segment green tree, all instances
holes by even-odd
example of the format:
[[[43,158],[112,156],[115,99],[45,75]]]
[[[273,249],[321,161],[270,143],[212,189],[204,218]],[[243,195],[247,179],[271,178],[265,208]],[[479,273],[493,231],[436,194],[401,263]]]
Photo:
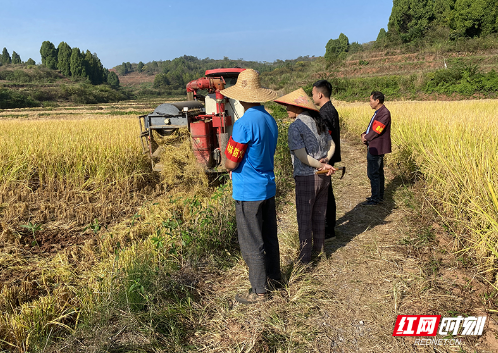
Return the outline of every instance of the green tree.
[[[184,87],[186,83],[184,81],[182,68],[178,68],[173,71],[170,71],[166,74],[167,80],[172,88],[176,89]]]
[[[497,11],[498,1],[494,0],[456,0],[451,24],[456,33],[461,36],[474,37],[483,35],[484,36],[498,31],[496,24],[498,9]]]
[[[79,48],[72,48],[72,51],[70,59],[70,66],[71,76],[74,77],[79,77],[83,76],[84,66],[83,62],[83,58],[82,56]]]
[[[129,62],[125,62],[127,63],[124,63],[126,68],[126,72],[128,73],[133,72],[133,68],[131,63]]]
[[[94,61],[94,74],[95,84],[101,84],[107,82],[108,76],[109,71],[105,68],[103,66],[101,62],[96,53],[93,53]]]
[[[12,57],[12,63],[15,64],[21,64],[22,62],[20,56],[14,51],[13,50]]]
[[[155,75],[153,86],[155,88],[167,88],[170,84],[170,83],[166,73],[162,73]]]
[[[341,33],[339,36],[338,41],[339,39],[339,48],[341,53],[343,53],[348,52],[350,43],[348,38],[345,34]]]
[[[88,78],[91,83],[95,85],[101,84],[107,81],[107,74],[103,72],[106,71],[105,70],[100,61],[96,53],[92,53],[88,50],[87,50],[84,57],[83,62],[84,69],[82,75]]]
[[[387,33],[384,28],[381,28],[377,37],[375,45],[376,46],[380,48],[385,46],[387,42]]]
[[[326,52],[324,56],[327,62],[330,64],[338,60],[341,60],[345,58],[347,53],[349,49],[349,40],[347,36],[341,33],[338,39],[330,39],[326,46]]]
[[[28,65],[36,65],[36,62],[31,58],[29,58],[26,63]]]
[[[50,69],[54,69],[54,71],[57,67],[57,50],[54,45],[54,44],[49,41],[44,41],[40,49],[40,52],[42,60],[42,64]]]
[[[131,64],[123,62],[123,63],[116,68],[119,74],[119,75],[123,76],[129,73],[130,71]]]
[[[158,72],[159,68],[159,66],[157,62],[156,61],[152,61],[146,65],[148,72],[149,73],[151,74],[155,72]]]
[[[433,8],[434,18],[433,25],[437,26],[450,28],[451,20],[453,15],[453,11],[455,6],[455,0],[434,0]]]
[[[144,64],[141,60],[137,65],[137,70],[139,73],[142,72],[143,66],[144,68]]]
[[[92,84],[94,84],[94,80],[95,74],[94,69],[95,71],[95,61],[93,56],[89,50],[87,50],[84,56],[83,61],[84,70],[83,75],[84,76],[88,78]]]
[[[72,50],[70,46],[66,43],[65,42],[61,42],[58,46],[57,50],[58,52],[58,59],[57,68],[60,70],[63,75],[68,77],[71,76],[71,58]]]
[[[434,0],[393,0],[393,6],[388,25],[388,31],[392,34],[399,36],[403,42],[409,42],[423,37],[428,28],[430,23],[434,20]]]
[[[363,46],[357,42],[354,42],[350,44],[348,51],[350,53],[355,53],[363,51]]]
[[[107,76],[107,83],[113,88],[118,88],[120,83],[119,80],[118,75],[113,71],[109,71],[108,75]]]
[[[7,49],[4,46],[2,53],[2,55],[0,57],[0,62],[3,64],[10,64],[11,62],[11,58],[9,53]]]

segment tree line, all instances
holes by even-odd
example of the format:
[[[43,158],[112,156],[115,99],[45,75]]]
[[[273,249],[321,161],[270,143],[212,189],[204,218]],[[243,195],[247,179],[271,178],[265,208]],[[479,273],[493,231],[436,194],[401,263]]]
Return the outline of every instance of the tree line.
[[[96,85],[106,83],[115,88],[119,87],[119,79],[116,73],[110,71],[104,68],[96,53],[92,53],[87,49],[85,53],[76,47],[72,48],[65,42],[61,42],[57,48],[49,41],[44,41],[41,46],[40,51],[42,65],[52,70],[59,70],[61,74],[67,77],[87,79],[91,84]],[[6,47],[4,48],[0,57],[0,63],[4,65],[9,64],[16,64],[36,65],[35,61],[30,58],[25,64],[14,50],[11,57]]]
[[[330,39],[326,45],[326,52],[324,56],[329,65],[342,60],[349,54],[372,48],[381,48],[397,46],[404,44],[430,44],[454,41],[467,38],[481,38],[498,34],[498,0],[393,0],[393,5],[387,28],[381,28],[375,41],[367,44],[350,43],[346,35],[341,33],[337,39]]]
[[[58,69],[65,77],[80,77],[87,78],[91,83],[95,85],[107,83],[114,87],[119,86],[119,80],[116,74],[104,68],[96,53],[92,53],[87,49],[85,53],[76,47],[72,48],[65,42],[61,42],[56,49],[54,44],[49,41],[44,41],[40,49],[42,64],[51,69]]]
[[[193,80],[204,76],[206,70],[221,68],[232,68],[236,67],[251,68],[256,70],[262,73],[271,71],[277,68],[288,66],[301,61],[311,61],[315,59],[314,57],[304,56],[291,60],[277,60],[274,62],[268,62],[246,61],[242,59],[233,60],[226,57],[222,59],[212,59],[210,58],[200,59],[194,56],[185,55],[172,60],[160,61],[152,61],[144,64],[141,60],[138,64],[128,62],[124,62],[114,68],[121,75],[125,75],[133,72],[137,72],[155,76],[153,88],[174,93],[175,90],[183,92],[187,83]]]
[[[391,42],[398,42],[407,43],[421,39],[428,35],[453,40],[464,37],[481,37],[498,32],[498,0],[393,0],[393,8],[389,19],[388,28],[385,39]]]
[[[20,64],[35,65],[35,61],[33,59],[29,58],[25,63],[22,61],[20,56],[14,50],[11,57],[8,51],[4,46],[1,56],[0,54],[0,67],[1,65],[12,64]]]

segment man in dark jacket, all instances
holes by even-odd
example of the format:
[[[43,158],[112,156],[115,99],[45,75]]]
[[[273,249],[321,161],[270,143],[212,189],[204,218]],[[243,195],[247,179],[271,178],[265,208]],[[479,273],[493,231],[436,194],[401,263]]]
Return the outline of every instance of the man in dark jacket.
[[[327,163],[334,166],[334,163],[341,161],[340,138],[339,117],[337,111],[331,102],[330,99],[332,88],[331,84],[325,80],[319,80],[313,84],[312,95],[314,103],[320,107],[320,115],[324,121],[335,144],[335,152],[330,161],[322,160],[321,163]],[[336,223],[336,204],[333,192],[332,183],[330,183],[328,190],[328,197],[325,228],[325,240],[335,236],[335,232],[334,228]]]
[[[391,128],[391,116],[389,111],[384,105],[384,96],[381,92],[373,91],[370,97],[370,105],[375,111],[366,131],[360,135],[362,142],[368,146],[367,153],[367,174],[371,184],[371,196],[361,205],[371,206],[376,205],[382,202],[384,197],[384,169],[383,158],[385,154],[391,152],[391,138],[390,134]]]

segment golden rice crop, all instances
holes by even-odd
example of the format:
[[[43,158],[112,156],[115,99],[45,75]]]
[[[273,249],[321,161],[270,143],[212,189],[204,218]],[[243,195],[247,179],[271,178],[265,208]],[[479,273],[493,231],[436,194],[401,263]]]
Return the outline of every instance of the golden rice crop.
[[[14,120],[0,121],[0,155],[0,201],[3,211],[0,215],[0,239],[13,239],[12,235],[16,227],[29,222],[40,224],[57,221],[82,226],[87,224],[95,218],[108,222],[118,218],[127,205],[133,205],[140,201],[135,193],[146,187],[151,178],[148,158],[142,154],[142,150],[138,137],[138,123],[136,118],[102,118],[70,120],[55,119],[22,121]]]
[[[189,134],[180,134],[177,140],[178,145],[166,148],[173,158],[163,177],[168,190],[165,194],[151,202],[159,194],[146,191],[140,198],[141,188],[152,188],[162,184],[158,177],[152,177],[150,161],[142,153],[137,118],[99,118],[74,120],[32,120],[28,121],[0,120],[0,154],[0,257],[1,277],[7,280],[0,286],[0,349],[23,352],[37,350],[63,331],[71,331],[76,325],[82,312],[86,316],[97,315],[103,302],[121,300],[143,300],[141,292],[134,286],[141,281],[141,273],[153,271],[169,262],[183,261],[190,243],[215,247],[226,230],[232,228],[233,206],[226,186],[212,196],[205,174],[198,167],[189,148]],[[60,240],[83,239],[75,245],[70,245],[50,255],[47,248],[21,243],[15,234],[20,231],[19,223],[42,223],[41,233],[55,233]],[[188,189],[175,182],[177,178],[188,181]],[[104,227],[109,217],[114,221],[114,226]],[[93,229],[83,229],[93,221]],[[30,241],[41,234],[28,235]],[[116,286],[117,277],[121,278],[120,286]],[[131,273],[123,277],[121,273]],[[9,234],[14,240],[4,235]]]
[[[18,121],[0,121],[0,138],[2,142],[0,149],[2,157],[0,161],[0,184],[23,181],[31,177],[38,177],[41,184],[53,180],[63,181],[68,184],[83,186],[98,183],[111,183],[139,176],[147,172],[149,166],[141,153],[141,149],[138,138],[138,124],[136,119],[130,118],[121,118],[117,119],[92,119],[75,121],[64,120]]]
[[[405,171],[419,173],[425,178],[427,194],[434,207],[456,234],[457,243],[463,239],[465,245],[456,247],[460,250],[470,250],[477,259],[492,257],[494,263],[498,258],[498,122],[497,118],[498,100],[481,100],[479,101],[433,102],[385,102],[392,115],[393,156],[389,157],[391,167],[400,167]],[[345,104],[340,102],[338,109],[347,130],[359,136],[366,128],[374,111],[366,103]]]

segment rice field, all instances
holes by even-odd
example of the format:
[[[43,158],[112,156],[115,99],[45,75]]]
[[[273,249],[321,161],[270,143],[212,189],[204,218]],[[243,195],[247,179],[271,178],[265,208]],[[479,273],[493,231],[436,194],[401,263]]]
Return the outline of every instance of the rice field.
[[[487,273],[487,278],[493,283],[497,282],[495,276],[497,267],[498,253],[498,108],[498,100],[471,100],[473,101],[433,102],[385,102],[386,107],[390,110],[392,118],[392,131],[393,153],[388,158],[390,168],[407,177],[424,180],[425,196],[455,239],[453,250],[465,253],[476,259],[482,271]],[[342,118],[342,124],[349,133],[358,136],[365,130],[373,113],[367,102],[351,104],[338,103],[337,108]]]
[[[208,181],[202,170],[188,162],[194,160],[190,150],[188,134],[183,133],[171,137],[174,143],[166,149],[170,171],[162,177],[152,173],[149,158],[142,153],[137,116],[151,112],[153,107],[122,104],[89,109],[85,107],[49,110],[17,110],[0,112],[0,221],[0,349],[22,352],[40,351],[49,341],[57,340],[61,333],[71,333],[78,324],[95,318],[116,305],[139,308],[145,305],[144,286],[149,290],[158,273],[170,273],[187,261],[196,261],[204,251],[216,247],[224,252],[224,245],[219,243],[222,237],[233,234],[230,194],[227,186],[217,189],[208,185]],[[194,240],[190,234],[198,234]]]
[[[142,104],[105,105],[91,109],[87,107],[56,108],[51,110],[27,109],[0,112],[0,267],[0,351],[31,352],[41,351],[80,326],[112,322],[118,316],[128,316],[155,334],[150,325],[161,328],[168,339],[160,342],[166,351],[178,349],[194,319],[195,292],[185,269],[191,266],[208,266],[216,261],[221,268],[240,259],[232,251],[235,222],[230,182],[215,186],[195,164],[189,146],[188,134],[184,132],[172,137],[165,153],[163,176],[152,175],[147,157],[142,154],[137,116],[151,111],[158,103]],[[385,102],[393,117],[393,154],[388,157],[388,167],[407,177],[424,182],[425,196],[455,239],[453,251],[464,252],[474,258],[493,283],[498,255],[498,148],[497,123],[498,100],[453,102]],[[351,104],[336,102],[345,134],[358,138],[367,125],[373,113],[367,102]],[[289,159],[284,137],[279,143],[276,161]],[[291,174],[280,170],[277,175]]]

